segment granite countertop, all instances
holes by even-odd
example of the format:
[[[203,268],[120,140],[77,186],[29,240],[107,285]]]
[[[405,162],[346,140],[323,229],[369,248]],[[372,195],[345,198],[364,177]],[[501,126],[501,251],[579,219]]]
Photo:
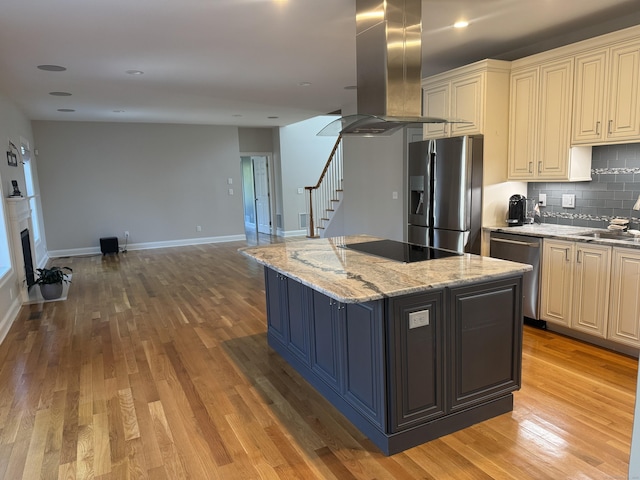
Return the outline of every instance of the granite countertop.
[[[620,239],[598,238],[584,236],[594,232],[600,232],[606,234],[611,234],[610,230],[585,227],[581,227],[562,225],[558,225],[542,223],[543,224],[532,224],[514,227],[505,226],[485,227],[482,229],[490,231],[547,238],[553,238],[561,240],[586,242],[590,243],[613,246],[640,249],[640,237],[631,238],[629,237],[624,237]]]
[[[381,240],[376,237],[360,235],[355,236],[302,240],[269,245],[243,248],[238,251],[244,255],[343,303],[357,303],[422,292],[433,289],[470,284],[525,273],[533,268],[529,265],[470,254],[410,263],[394,261],[344,248],[345,244]]]

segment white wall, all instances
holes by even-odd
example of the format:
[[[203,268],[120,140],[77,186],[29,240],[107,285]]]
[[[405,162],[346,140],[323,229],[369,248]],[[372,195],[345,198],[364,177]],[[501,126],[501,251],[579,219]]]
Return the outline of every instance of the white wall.
[[[0,94],[0,146],[0,179],[1,183],[0,194],[6,225],[0,225],[0,228],[5,229],[9,236],[8,225],[8,214],[4,198],[12,193],[11,180],[17,180],[22,194],[26,193],[23,168],[19,163],[18,167],[9,167],[6,157],[9,138],[19,149],[21,136],[33,146],[33,137],[30,122],[17,106]],[[23,268],[23,265],[13,265],[10,271],[0,278],[0,341],[4,338],[11,324],[17,315],[21,304],[19,293],[21,287],[18,282],[17,268]],[[43,260],[42,255],[43,250],[36,249],[34,261],[37,265]],[[12,246],[9,237],[9,246],[12,252],[14,248],[21,248],[21,246]],[[38,192],[37,177],[34,178],[36,193]],[[33,218],[34,223],[37,218]]]
[[[316,184],[336,141],[337,137],[319,136],[315,135],[338,116],[319,116],[314,118],[281,128],[279,134],[280,147],[279,156],[279,167],[281,174],[281,202],[279,213],[283,214],[283,225],[284,235],[301,234],[305,233],[299,226],[299,213],[306,212],[305,190],[301,195],[296,189]]]
[[[244,236],[241,185],[241,169],[237,127],[152,124],[58,122],[36,121],[32,125],[36,143],[44,222],[50,254],[78,253],[99,247],[99,237],[116,236],[123,242],[124,230],[131,232],[129,242],[141,246],[188,243]],[[228,188],[234,188],[234,195],[228,195]],[[200,232],[196,231],[197,224],[203,228]],[[232,185],[228,185],[228,178],[232,179]]]

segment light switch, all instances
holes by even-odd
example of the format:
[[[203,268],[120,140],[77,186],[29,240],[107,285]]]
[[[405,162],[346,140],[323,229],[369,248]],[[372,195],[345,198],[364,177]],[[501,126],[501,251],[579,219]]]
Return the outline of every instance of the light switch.
[[[396,191],[392,192],[392,199],[397,200],[398,198],[398,192],[394,192]]]
[[[297,189],[297,193],[299,194],[303,194],[304,189],[302,188],[304,187],[300,187]]]
[[[562,207],[567,208],[575,208],[575,194],[562,194]]]
[[[228,178],[228,185],[232,185],[233,184],[233,180],[232,178]]]
[[[412,329],[420,327],[429,325],[429,310],[422,310],[418,311],[409,313],[409,329]]]

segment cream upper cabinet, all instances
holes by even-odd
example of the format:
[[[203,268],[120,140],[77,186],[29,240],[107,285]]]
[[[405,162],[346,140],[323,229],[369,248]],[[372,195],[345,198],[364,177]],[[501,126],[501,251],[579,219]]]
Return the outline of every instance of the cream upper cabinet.
[[[540,292],[541,310],[540,315],[543,320],[569,327],[571,323],[571,307],[573,276],[573,258],[575,251],[574,242],[544,239],[543,243],[541,288]]]
[[[510,69],[510,62],[494,60],[485,60],[423,79],[423,116],[461,120],[466,123],[428,124],[424,126],[424,139],[466,135],[485,134],[485,128],[501,121],[493,117],[498,116],[504,119],[505,113],[502,108],[505,103],[501,97],[507,98],[507,88]]]
[[[640,140],[640,40],[621,43],[611,47],[587,52],[576,56],[575,95],[574,102],[572,144],[587,144],[614,143]]]
[[[426,138],[440,138],[450,136],[456,136],[478,134],[482,133],[482,103],[485,75],[484,73],[476,73],[471,75],[456,76],[448,81],[427,87],[424,91],[424,104],[423,108],[426,116],[450,119],[462,120],[469,123],[429,124],[425,125],[424,133]]]
[[[534,176],[534,162],[537,157],[536,134],[538,96],[539,92],[539,68],[534,68],[512,73],[510,84],[511,97],[510,104],[509,157],[509,178],[527,180]]]
[[[611,247],[602,245],[591,245],[576,243],[573,282],[573,295],[571,319],[571,327],[592,335],[605,338],[607,334],[607,323],[609,303],[609,292],[611,268]]]
[[[570,149],[574,61],[572,57],[545,62],[531,66],[514,66],[511,77],[510,126],[509,139],[509,166],[508,179],[513,180],[540,181],[567,181],[590,180],[590,150],[583,148]]]
[[[640,348],[640,250],[635,249],[613,248],[611,293],[610,297],[608,338],[617,342]]]
[[[428,117],[445,118],[449,116],[449,108],[450,86],[449,82],[445,82],[438,84],[432,85],[424,89],[423,104],[424,115]],[[442,138],[448,136],[448,124],[440,123],[431,123],[424,125],[423,131],[425,138]]]

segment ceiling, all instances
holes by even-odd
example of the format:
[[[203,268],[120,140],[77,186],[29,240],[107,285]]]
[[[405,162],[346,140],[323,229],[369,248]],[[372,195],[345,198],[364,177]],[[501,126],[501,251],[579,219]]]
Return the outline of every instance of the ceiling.
[[[287,125],[313,116],[340,110],[355,114],[355,91],[344,88],[355,84],[355,0],[0,0],[0,91],[18,105],[33,120],[102,121],[235,125],[261,127]],[[513,59],[550,48],[640,23],[639,0],[423,0],[423,77],[484,58]],[[62,72],[41,71],[36,66],[45,64],[61,65],[68,69]],[[471,23],[465,30],[452,29],[451,25],[462,17]],[[70,96],[53,96],[49,92],[69,92]],[[141,75],[126,74],[129,69],[143,71]]]

